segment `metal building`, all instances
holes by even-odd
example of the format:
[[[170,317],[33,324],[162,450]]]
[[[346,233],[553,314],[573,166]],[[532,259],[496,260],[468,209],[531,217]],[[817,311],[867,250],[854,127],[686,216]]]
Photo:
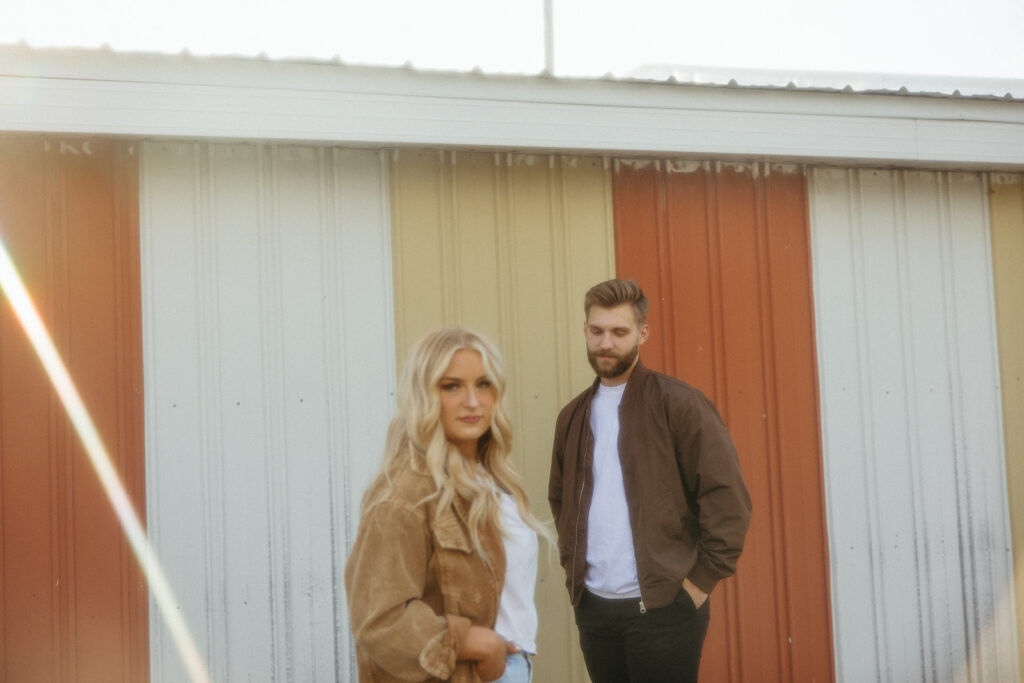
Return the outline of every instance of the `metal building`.
[[[397,369],[413,339],[434,326],[462,322],[496,340],[510,368],[516,458],[536,507],[544,513],[551,432],[557,408],[591,381],[579,334],[585,288],[614,274],[638,278],[652,299],[652,335],[644,360],[693,383],[714,399],[736,439],[754,502],[753,527],[736,576],[717,589],[702,675],[706,681],[1019,681],[1024,623],[1024,450],[1020,342],[1024,309],[1024,94],[1018,90],[924,88],[930,92],[843,92],[831,87],[723,87],[672,82],[501,77],[239,59],[206,59],[0,47],[0,236],[27,283],[137,507],[213,679],[348,681],[354,674],[340,573],[356,526],[361,494],[379,463]],[[183,680],[187,674],[169,627],[151,596],[62,411],[6,303],[0,318],[0,672],[10,680]],[[538,682],[586,680],[557,561],[541,554]]]

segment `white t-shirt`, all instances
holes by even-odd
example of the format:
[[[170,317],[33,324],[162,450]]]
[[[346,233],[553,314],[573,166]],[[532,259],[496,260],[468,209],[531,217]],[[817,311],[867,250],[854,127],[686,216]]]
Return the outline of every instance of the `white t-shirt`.
[[[600,384],[591,405],[590,425],[594,438],[593,476],[594,480],[593,496],[588,517],[587,567],[585,577],[585,585],[593,594],[612,599],[640,597],[633,541],[618,449],[619,423],[618,408],[627,384],[610,387]]]
[[[514,496],[499,490],[501,518],[505,531],[503,539],[506,558],[506,572],[494,630],[505,639],[514,643],[525,652],[536,653],[536,638],[538,619],[534,599],[538,561],[538,540],[536,532],[522,521]]]

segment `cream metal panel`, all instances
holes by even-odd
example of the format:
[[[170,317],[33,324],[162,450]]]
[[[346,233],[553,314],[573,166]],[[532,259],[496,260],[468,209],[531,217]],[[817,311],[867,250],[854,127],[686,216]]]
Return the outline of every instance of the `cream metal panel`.
[[[600,158],[402,150],[395,154],[391,169],[397,352],[402,363],[410,345],[421,335],[441,325],[462,324],[487,334],[501,349],[510,374],[509,409],[515,425],[514,459],[525,477],[533,505],[542,519],[548,519],[547,486],[554,421],[561,406],[590,383],[593,376],[584,356],[582,297],[589,286],[614,275],[613,223],[608,163]],[[582,681],[586,678],[556,549],[541,552],[541,568],[536,599],[541,616],[535,681],[546,683]]]
[[[993,252],[1003,408],[1006,460],[1015,564],[1015,587],[1018,636],[1024,636],[1024,418],[1024,307],[1024,176],[999,174],[991,177],[992,254]],[[1024,681],[1024,659],[1020,663],[1020,678]]]
[[[839,681],[1011,681],[1017,678],[1017,644],[1013,608],[1013,573],[999,395],[986,177],[978,174],[867,170],[817,169],[811,173],[810,202],[815,298],[837,675]]]
[[[148,522],[155,547],[216,680],[355,680],[341,575],[356,525],[361,494],[376,469],[393,401],[394,361],[386,157],[377,152],[307,147],[147,142],[142,149],[141,208]],[[185,680],[168,631],[151,609],[151,669],[154,681]]]

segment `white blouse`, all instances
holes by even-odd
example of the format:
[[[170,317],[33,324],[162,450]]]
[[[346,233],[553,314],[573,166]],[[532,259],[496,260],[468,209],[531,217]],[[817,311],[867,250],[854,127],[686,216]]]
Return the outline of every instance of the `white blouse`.
[[[536,653],[536,638],[538,619],[534,599],[538,561],[538,540],[536,532],[524,523],[520,515],[514,497],[510,494],[499,490],[502,520],[505,532],[503,536],[506,559],[506,569],[495,629],[498,634],[527,653]]]

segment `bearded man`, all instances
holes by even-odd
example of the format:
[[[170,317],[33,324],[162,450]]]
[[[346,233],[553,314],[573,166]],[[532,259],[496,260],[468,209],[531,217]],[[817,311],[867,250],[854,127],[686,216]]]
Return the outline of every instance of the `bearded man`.
[[[709,595],[720,580],[734,573],[749,524],[751,505],[732,440],[714,405],[698,390],[677,379],[648,369],[640,362],[639,348],[649,338],[648,301],[635,281],[614,279],[593,286],[584,297],[587,356],[597,376],[593,384],[563,408],[557,419],[549,485],[549,499],[558,533],[560,554],[588,673],[594,683],[697,681],[700,657],[710,618]]]

